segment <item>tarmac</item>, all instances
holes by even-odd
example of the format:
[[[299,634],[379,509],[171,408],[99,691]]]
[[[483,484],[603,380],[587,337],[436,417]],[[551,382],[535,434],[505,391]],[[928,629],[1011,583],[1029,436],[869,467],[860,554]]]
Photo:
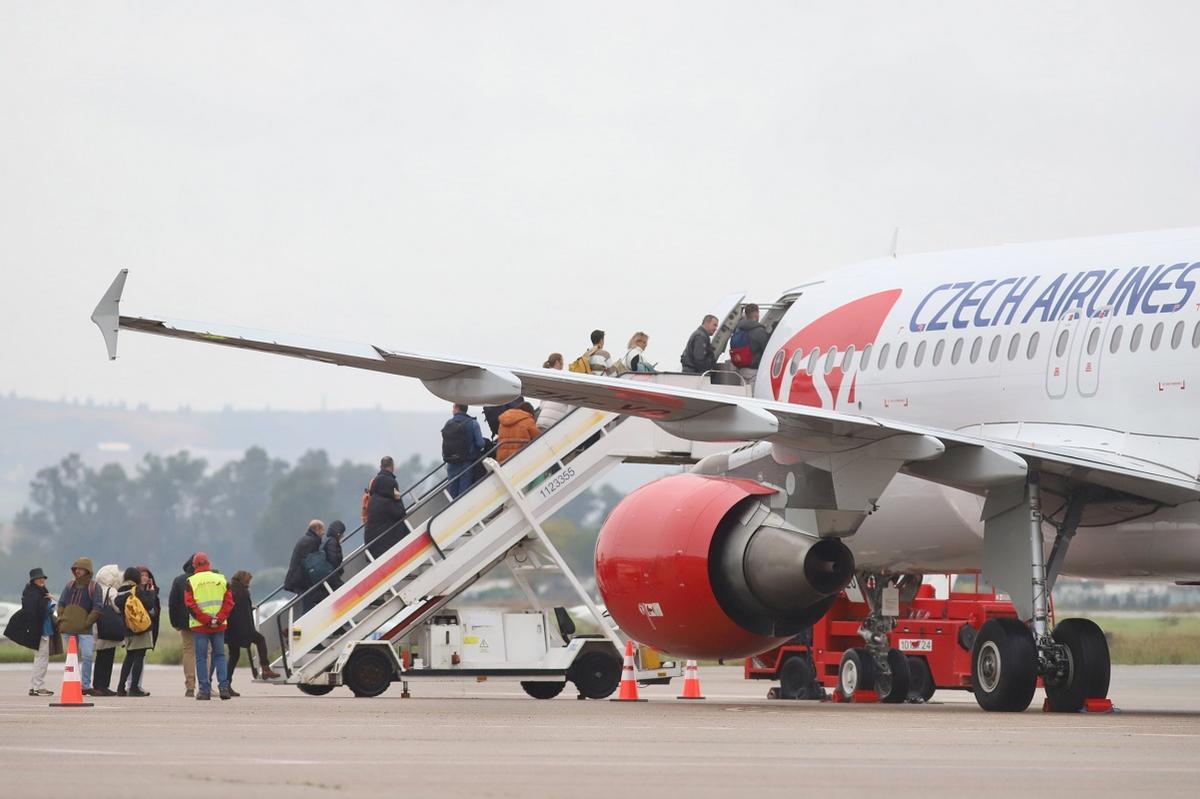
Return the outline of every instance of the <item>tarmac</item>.
[[[1042,714],[1040,691],[1031,710],[1018,714],[985,714],[967,692],[940,691],[928,705],[854,705],[766,700],[767,682],[743,680],[740,667],[706,668],[700,674],[706,701],[676,701],[681,685],[642,688],[643,704],[576,700],[569,688],[557,700],[528,699],[515,683],[412,680],[412,698],[402,700],[398,685],[376,699],[356,699],[344,688],[323,697],[303,696],[295,687],[252,684],[243,668],[233,681],[242,698],[202,703],[184,698],[180,668],[149,667],[144,681],[149,698],[97,698],[93,708],[54,709],[43,699],[28,697],[28,666],[0,666],[0,781],[5,796],[119,795],[286,797],[627,797],[795,796],[820,791],[843,797],[875,792],[950,791],[953,796],[1190,796],[1200,791],[1200,667],[1114,667],[1111,696],[1121,712],[1112,715]],[[57,692],[62,667],[52,667],[48,682]]]

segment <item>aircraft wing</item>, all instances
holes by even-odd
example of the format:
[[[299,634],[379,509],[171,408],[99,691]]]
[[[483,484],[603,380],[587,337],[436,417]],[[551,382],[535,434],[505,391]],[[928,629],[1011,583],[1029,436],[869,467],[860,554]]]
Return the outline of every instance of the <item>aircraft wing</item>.
[[[1200,484],[1193,477],[1153,464],[1113,454],[985,437],[865,416],[665,384],[650,375],[631,375],[618,379],[402,352],[373,345],[327,341],[300,336],[184,321],[119,315],[117,306],[126,275],[122,270],[92,316],[104,334],[110,357],[115,359],[117,330],[125,330],[275,354],[420,379],[435,396],[468,404],[499,404],[520,395],[650,419],[678,437],[701,441],[771,441],[790,462],[811,464],[834,474],[834,482],[886,483],[897,470],[939,483],[982,493],[1008,485],[1023,486],[1026,472],[1032,469],[1056,481],[1050,490],[1065,496],[1063,486],[1088,486],[1130,499],[1170,505],[1200,499]],[[873,486],[860,492],[867,508],[879,494]]]

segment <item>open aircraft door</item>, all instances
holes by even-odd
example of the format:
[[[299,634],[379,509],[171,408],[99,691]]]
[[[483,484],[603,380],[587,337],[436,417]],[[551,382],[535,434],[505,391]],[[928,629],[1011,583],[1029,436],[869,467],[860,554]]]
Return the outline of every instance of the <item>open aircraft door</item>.
[[[1099,368],[1105,346],[1109,324],[1112,317],[1112,309],[1107,307],[1097,311],[1095,315],[1088,319],[1084,329],[1082,344],[1080,348],[1077,372],[1077,382],[1080,394],[1085,397],[1093,396],[1097,393],[1099,384]]]
[[[712,348],[719,360],[727,345],[741,317],[743,301],[747,292],[735,292],[723,298],[713,305],[709,312],[719,320],[719,326],[711,339]]]

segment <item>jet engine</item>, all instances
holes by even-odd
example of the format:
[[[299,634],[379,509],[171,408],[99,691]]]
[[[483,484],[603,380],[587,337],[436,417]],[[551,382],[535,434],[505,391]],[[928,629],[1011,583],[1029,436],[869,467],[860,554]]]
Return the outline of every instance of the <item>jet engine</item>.
[[[819,538],[789,525],[762,501],[776,490],[747,479],[681,474],[660,479],[633,492],[615,508],[601,530],[596,546],[596,571],[599,590],[616,625],[635,640],[682,658],[735,658],[757,654],[784,642],[822,617],[853,573],[853,555],[837,538]]]

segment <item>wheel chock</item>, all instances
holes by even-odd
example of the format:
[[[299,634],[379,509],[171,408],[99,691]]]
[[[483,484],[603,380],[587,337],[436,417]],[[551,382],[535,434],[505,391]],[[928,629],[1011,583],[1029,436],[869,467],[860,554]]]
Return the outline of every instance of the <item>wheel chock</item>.
[[[1114,714],[1120,712],[1110,699],[1104,698],[1085,699],[1084,706],[1076,712],[1088,714]],[[1052,707],[1049,698],[1045,698],[1043,704],[1043,712],[1055,712]]]
[[[852,696],[848,698],[839,690],[835,690],[830,701],[837,703],[868,704],[879,703],[879,694],[875,691],[856,691]]]

